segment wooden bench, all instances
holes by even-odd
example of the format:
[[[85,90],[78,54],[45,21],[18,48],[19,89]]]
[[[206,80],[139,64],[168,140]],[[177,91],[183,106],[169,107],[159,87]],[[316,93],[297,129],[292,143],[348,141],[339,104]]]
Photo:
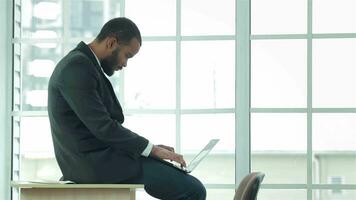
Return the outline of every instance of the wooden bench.
[[[135,200],[135,195],[136,189],[145,187],[143,185],[137,184],[70,184],[48,183],[50,184],[42,183],[36,183],[16,181],[12,181],[10,185],[14,188],[18,188],[20,193],[20,199],[23,200],[102,200]]]

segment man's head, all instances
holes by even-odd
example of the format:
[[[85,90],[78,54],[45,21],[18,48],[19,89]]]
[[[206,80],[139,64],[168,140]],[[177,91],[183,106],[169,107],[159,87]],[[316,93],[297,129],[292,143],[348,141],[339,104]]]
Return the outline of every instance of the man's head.
[[[99,59],[102,67],[105,73],[109,76],[113,75],[115,71],[120,70],[125,66],[126,68],[128,59],[136,55],[140,48],[142,43],[142,40],[140,32],[137,26],[130,20],[123,17],[112,19],[105,24],[96,38],[90,45],[93,50]]]

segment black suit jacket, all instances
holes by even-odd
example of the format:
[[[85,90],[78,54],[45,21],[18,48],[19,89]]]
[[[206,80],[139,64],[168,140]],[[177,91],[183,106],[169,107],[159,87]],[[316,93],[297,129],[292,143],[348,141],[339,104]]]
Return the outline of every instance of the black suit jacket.
[[[57,65],[54,70],[49,82],[48,93],[48,111],[54,147],[56,158],[65,180],[71,180],[78,183],[118,183],[137,176],[142,172],[141,165],[139,157],[148,144],[148,140],[142,137],[122,126],[124,118],[121,106],[117,99],[111,84],[102,71],[89,47],[82,41],[77,47],[66,55]]]

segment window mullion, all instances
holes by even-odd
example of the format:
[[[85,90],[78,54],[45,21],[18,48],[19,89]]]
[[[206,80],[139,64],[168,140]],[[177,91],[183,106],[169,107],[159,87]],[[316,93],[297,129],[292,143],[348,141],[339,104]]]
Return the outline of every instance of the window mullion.
[[[312,85],[312,37],[313,39],[312,30],[312,0],[308,0],[307,2],[308,4],[307,9],[308,7],[307,26],[307,80],[307,200],[311,200],[313,196],[313,190],[311,189],[312,181],[313,160],[312,139]]]
[[[124,81],[125,75],[124,70],[121,70],[119,74],[119,91],[118,98],[122,107],[125,109],[125,101],[124,96],[125,98],[124,83],[125,85]],[[125,15],[125,0],[120,0],[120,17],[124,17]]]
[[[176,3],[176,148],[178,153],[181,153],[181,101],[181,0],[177,0]]]
[[[235,116],[235,184],[238,185],[246,174],[247,175],[250,171],[250,0],[236,0],[236,33],[237,39],[235,45],[236,51],[235,66],[236,64],[235,77],[235,105],[236,109]]]

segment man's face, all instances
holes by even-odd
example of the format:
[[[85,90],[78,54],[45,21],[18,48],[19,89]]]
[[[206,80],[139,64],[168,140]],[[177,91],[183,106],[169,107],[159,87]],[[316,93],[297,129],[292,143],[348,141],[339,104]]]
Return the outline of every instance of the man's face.
[[[140,46],[139,42],[136,38],[132,38],[128,44],[117,44],[116,48],[112,51],[111,55],[101,60],[101,65],[104,71],[108,76],[112,76],[113,75],[115,71],[121,70],[122,68],[127,66],[128,59],[134,57],[132,56],[136,55],[140,48]]]

